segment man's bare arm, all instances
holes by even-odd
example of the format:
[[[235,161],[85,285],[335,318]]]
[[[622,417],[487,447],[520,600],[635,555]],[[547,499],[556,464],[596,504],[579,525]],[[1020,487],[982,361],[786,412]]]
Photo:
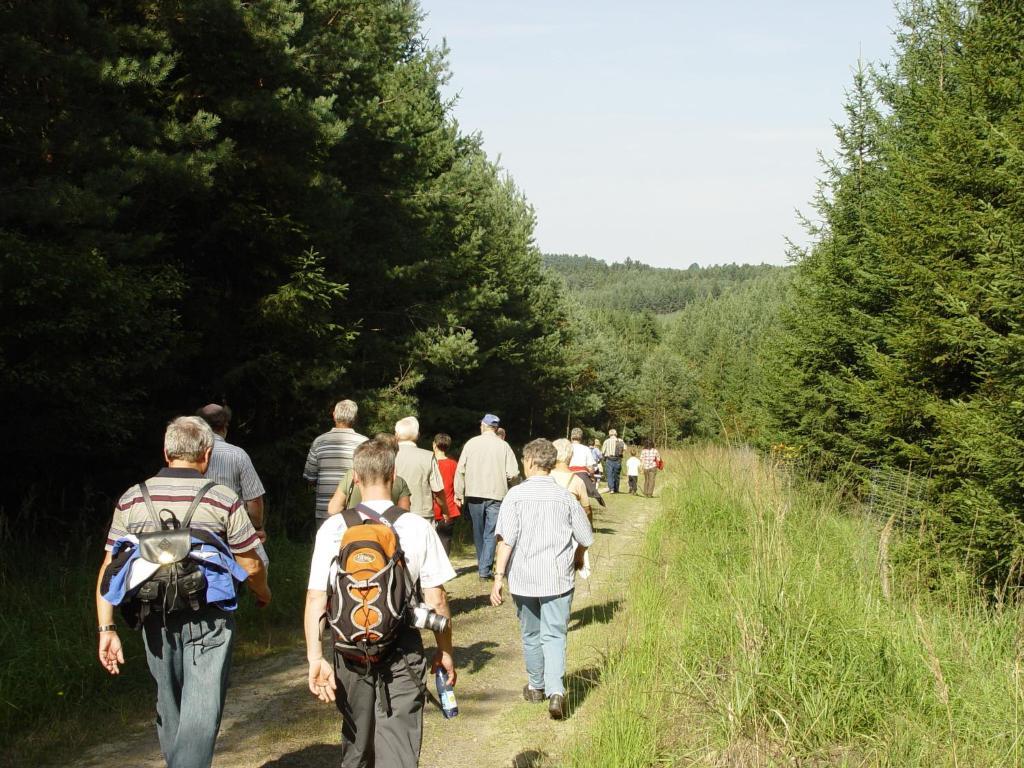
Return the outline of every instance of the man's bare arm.
[[[311,693],[325,703],[335,701],[336,682],[332,664],[323,658],[323,650],[321,642],[322,620],[326,612],[327,600],[326,592],[321,590],[308,590],[305,603],[303,624],[307,655],[308,668],[307,683]]]
[[[445,523],[448,523],[450,512],[447,502],[445,491],[433,491],[432,494],[434,500],[440,507],[442,518]]]
[[[446,629],[442,632],[434,632],[437,649],[432,667],[432,671],[442,667],[446,672],[448,684],[454,686],[457,678],[457,673],[454,666],[453,655],[452,626],[450,609],[447,599],[447,593],[443,586],[423,588],[423,601],[439,614],[449,619]]]
[[[244,502],[248,516],[254,527],[258,531],[262,531],[265,527],[265,507],[264,496],[260,496]]]
[[[100,664],[112,675],[119,675],[119,665],[125,662],[121,642],[115,629],[99,633],[98,648],[98,656]],[[114,607],[101,596],[101,585],[104,572],[112,559],[111,553],[107,552],[101,564],[97,578],[95,599],[98,627],[114,625]]]
[[[257,604],[262,607],[271,602],[271,591],[268,584],[266,568],[254,549],[245,552],[234,555],[236,562],[244,568],[248,574],[247,583],[257,600]]]

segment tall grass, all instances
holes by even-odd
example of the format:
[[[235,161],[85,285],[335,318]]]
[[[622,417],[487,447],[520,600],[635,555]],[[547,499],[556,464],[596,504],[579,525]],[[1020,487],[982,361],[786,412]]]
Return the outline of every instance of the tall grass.
[[[839,497],[811,487],[792,489],[786,479],[750,452],[703,446],[680,455],[672,464],[681,467],[662,497],[662,512],[649,531],[630,591],[622,650],[607,661],[601,702],[594,720],[574,744],[564,763],[575,766],[644,766],[662,764],[725,766],[811,765],[888,766],[1018,766],[1024,764],[1023,610],[989,605],[956,578],[948,590],[919,594],[892,583],[890,600],[883,596],[879,564],[880,525],[845,510]]]

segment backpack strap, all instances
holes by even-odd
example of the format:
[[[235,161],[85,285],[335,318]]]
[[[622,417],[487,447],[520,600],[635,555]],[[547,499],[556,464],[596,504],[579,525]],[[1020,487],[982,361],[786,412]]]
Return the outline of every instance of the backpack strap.
[[[352,511],[361,512],[375,521],[386,525],[392,528],[396,522],[406,511],[394,504],[382,514],[377,512],[368,506],[361,503]]]
[[[392,505],[383,515],[384,519],[388,521],[393,526],[401,516],[407,512],[407,511],[396,505]]]
[[[204,484],[193,499],[180,526],[182,528],[188,527],[197,508],[208,491],[217,484],[216,481],[211,480]],[[157,530],[162,528],[163,524],[153,503],[146,484],[144,481],[139,483],[140,492],[149,514],[156,526]]]
[[[202,501],[208,491],[218,483],[214,480],[210,480],[201,487],[192,501],[181,523],[181,528],[188,528],[192,518],[199,505]]]
[[[359,515],[359,512],[355,509],[345,509],[341,514],[345,523],[347,529],[362,524],[362,519]]]
[[[158,531],[162,526],[159,516],[154,506],[145,481],[139,482],[139,487],[144,503],[151,518],[155,524]]]

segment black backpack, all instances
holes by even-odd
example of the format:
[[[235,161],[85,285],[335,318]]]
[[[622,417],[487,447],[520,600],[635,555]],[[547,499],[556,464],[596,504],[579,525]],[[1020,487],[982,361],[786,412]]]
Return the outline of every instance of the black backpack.
[[[137,534],[139,559],[159,566],[156,571],[136,588],[127,593],[120,605],[122,615],[129,627],[139,629],[151,613],[169,614],[188,610],[197,611],[204,606],[207,583],[202,567],[189,553],[202,545],[193,543],[193,538],[218,546],[217,535],[205,530],[189,528],[192,517],[207,492],[218,483],[209,481],[198,490],[181,522],[169,509],[156,510],[144,481],[138,485],[150,517],[157,527],[155,531]],[[112,578],[123,569],[133,553],[133,547],[124,547],[106,568],[101,583],[101,593],[107,592]]]

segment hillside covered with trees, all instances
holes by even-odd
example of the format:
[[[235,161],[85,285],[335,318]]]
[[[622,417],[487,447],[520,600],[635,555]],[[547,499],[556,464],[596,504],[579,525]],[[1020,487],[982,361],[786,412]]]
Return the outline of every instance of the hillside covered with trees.
[[[438,89],[446,76],[445,52],[425,45],[415,2],[116,3],[45,1],[0,7],[0,145],[0,395],[4,410],[2,507],[14,528],[34,527],[51,515],[80,521],[108,515],[108,497],[159,464],[159,442],[165,420],[213,400],[231,404],[236,414],[235,439],[251,449],[280,498],[282,484],[297,478],[309,439],[329,425],[329,407],[342,395],[361,402],[366,430],[390,427],[398,416],[417,411],[426,426],[465,434],[487,409],[503,413],[513,434],[547,429],[547,403],[558,411],[566,322],[557,284],[545,274],[532,240],[533,214],[519,190],[482,151],[479,138],[459,132]]]
[[[1017,582],[1024,562],[1024,196],[1024,9],[1006,3],[918,0],[903,7],[892,64],[859,67],[851,85],[836,157],[827,162],[810,227],[815,242],[788,267],[740,266],[670,269],[537,252],[533,213],[525,197],[481,149],[481,138],[460,132],[439,89],[447,74],[444,52],[424,44],[419,7],[413,2],[122,3],[113,6],[47,0],[0,9],[0,139],[5,149],[0,182],[0,383],[6,431],[2,501],[7,529],[30,531],[49,515],[95,524],[112,495],[160,461],[153,448],[166,418],[216,399],[236,410],[235,437],[256,455],[275,493],[285,495],[311,437],[326,426],[328,406],[342,394],[359,400],[370,432],[414,411],[429,429],[469,435],[481,411],[500,411],[515,442],[582,424],[599,436],[612,426],[665,443],[727,436],[766,448],[783,443],[818,468],[910,473],[921,481],[929,519],[927,548],[964,559],[990,584]]]
[[[1019,583],[1024,569],[1024,175],[1024,8],[1014,4],[938,0],[909,3],[902,11],[893,64],[858,67],[849,90],[844,122],[837,127],[840,153],[827,162],[809,226],[814,245],[792,254],[795,267],[758,278],[684,305],[655,343],[646,344],[631,333],[630,350],[643,345],[642,366],[632,390],[649,429],[665,438],[731,436],[766,448],[780,445],[824,476],[839,468],[862,480],[865,498],[876,473],[904,478],[899,484],[916,489],[921,514],[907,521],[920,533],[904,542],[937,563],[947,558],[966,565],[1001,594]],[[584,295],[600,296],[602,274],[644,272],[643,267],[586,265],[567,281]],[[607,392],[610,417],[621,418],[614,392]],[[686,279],[660,273],[659,282]],[[593,347],[599,361],[606,338]],[[632,295],[622,280],[622,296]]]

